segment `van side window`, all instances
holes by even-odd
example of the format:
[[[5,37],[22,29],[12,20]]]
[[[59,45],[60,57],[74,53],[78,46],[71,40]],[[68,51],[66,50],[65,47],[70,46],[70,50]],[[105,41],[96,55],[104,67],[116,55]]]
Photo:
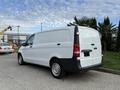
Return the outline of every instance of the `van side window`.
[[[34,35],[31,35],[27,41],[26,43],[29,45],[33,45],[33,43]]]

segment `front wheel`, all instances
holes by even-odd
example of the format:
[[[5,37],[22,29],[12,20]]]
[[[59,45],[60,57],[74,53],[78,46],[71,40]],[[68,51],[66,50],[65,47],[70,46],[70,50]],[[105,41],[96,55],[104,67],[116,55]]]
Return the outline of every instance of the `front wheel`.
[[[54,77],[59,79],[63,77],[65,73],[63,68],[61,64],[59,62],[55,61],[51,63],[51,67],[50,70],[51,68],[51,73],[53,76]]]
[[[18,63],[19,65],[23,65],[25,62],[24,63],[23,58],[21,54],[19,54],[18,57]]]

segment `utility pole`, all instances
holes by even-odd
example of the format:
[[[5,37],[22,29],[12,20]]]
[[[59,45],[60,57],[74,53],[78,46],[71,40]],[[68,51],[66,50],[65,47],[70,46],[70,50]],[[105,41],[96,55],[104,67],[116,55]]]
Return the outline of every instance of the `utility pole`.
[[[20,26],[18,24],[17,28],[18,32],[18,45],[20,45],[20,42],[19,31]]]
[[[42,21],[41,23],[41,33],[42,31]]]

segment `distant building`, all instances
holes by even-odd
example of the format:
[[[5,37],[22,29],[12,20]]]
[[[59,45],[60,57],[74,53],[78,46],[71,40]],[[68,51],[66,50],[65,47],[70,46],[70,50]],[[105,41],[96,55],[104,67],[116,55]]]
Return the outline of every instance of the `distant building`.
[[[20,34],[16,33],[5,33],[3,36],[5,42],[9,42],[17,44],[20,44],[24,42],[25,40],[26,42],[26,40],[30,35],[31,34],[27,34],[19,33]]]

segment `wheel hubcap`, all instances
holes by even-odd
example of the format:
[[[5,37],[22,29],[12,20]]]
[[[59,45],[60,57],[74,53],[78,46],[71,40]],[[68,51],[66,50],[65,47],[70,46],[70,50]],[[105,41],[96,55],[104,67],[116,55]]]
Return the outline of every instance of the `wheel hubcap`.
[[[55,76],[59,76],[61,72],[61,68],[59,64],[57,63],[53,63],[52,68],[52,72]]]

